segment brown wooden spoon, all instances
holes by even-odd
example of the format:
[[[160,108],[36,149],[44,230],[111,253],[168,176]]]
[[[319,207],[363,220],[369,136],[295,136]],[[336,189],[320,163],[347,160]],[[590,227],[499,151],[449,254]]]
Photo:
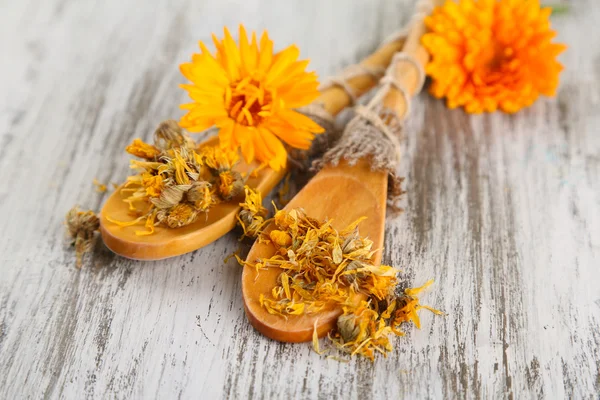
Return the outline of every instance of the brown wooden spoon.
[[[240,210],[239,202],[244,199],[235,199],[230,202],[219,204],[211,208],[207,216],[187,226],[180,228],[155,227],[155,234],[140,237],[134,233],[140,230],[140,226],[121,227],[109,221],[106,217],[110,215],[112,219],[125,221],[130,220],[128,205],[124,202],[119,188],[108,198],[101,211],[100,220],[100,228],[103,241],[110,250],[124,257],[140,260],[157,260],[175,256],[199,249],[224,235],[235,227],[237,214]],[[336,85],[324,90],[316,102],[324,105],[326,111],[334,116],[350,104],[351,99],[345,91]],[[363,66],[374,68],[384,68],[389,65],[394,54],[402,48],[405,40],[396,40],[385,44],[361,62]],[[265,196],[279,183],[286,174],[286,170],[275,171],[267,167],[248,180],[247,184]],[[363,94],[376,85],[375,79],[367,74],[348,79],[348,83],[357,95]],[[243,160],[234,168],[240,172],[250,172],[258,167],[258,163],[246,164]],[[218,139],[213,137],[202,145],[216,144]]]
[[[303,208],[308,216],[320,220],[333,219],[333,228],[342,229],[362,216],[368,217],[359,227],[361,236],[367,236],[374,242],[373,248],[383,248],[388,176],[386,172],[371,170],[369,159],[363,159],[353,166],[343,163],[337,166],[323,168],[288,204],[284,209]],[[247,264],[243,269],[242,290],[245,309],[249,320],[256,329],[266,336],[276,340],[288,342],[301,342],[311,340],[315,326],[319,337],[323,336],[335,326],[337,318],[341,313],[341,309],[331,306],[327,311],[313,314],[281,316],[269,314],[260,304],[258,297],[262,294],[268,295],[277,284],[277,280],[282,270],[278,268],[271,268],[258,270]],[[420,39],[425,30],[424,23],[418,22],[412,28],[403,50],[424,66],[430,57],[420,43]],[[406,62],[398,62],[393,72],[396,79],[413,95],[418,89],[420,74],[416,66]],[[399,116],[403,116],[409,107],[402,93],[391,89],[382,100],[385,107],[396,111]],[[247,261],[252,264],[257,260],[271,257],[276,251],[272,245],[256,241],[247,257]],[[381,250],[373,256],[373,262],[379,265],[381,258]],[[267,232],[274,228],[272,224],[267,228]]]

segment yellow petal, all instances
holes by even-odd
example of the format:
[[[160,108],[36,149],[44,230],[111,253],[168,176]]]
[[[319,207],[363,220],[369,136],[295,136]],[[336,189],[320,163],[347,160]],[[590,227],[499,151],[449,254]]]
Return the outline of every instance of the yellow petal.
[[[219,139],[221,147],[228,148],[234,148],[235,146],[234,144],[235,142],[233,138],[234,121],[228,118],[219,124]]]
[[[255,156],[255,151],[254,144],[252,136],[252,130],[242,125],[236,123],[234,126],[234,136],[240,145],[242,154],[246,162],[250,163],[254,160]]]
[[[273,52],[273,42],[269,39],[267,31],[264,31],[260,41],[260,50],[258,62],[258,70],[260,74],[264,76],[270,67],[272,62]]]
[[[316,133],[321,133],[325,130],[310,118],[305,115],[300,113],[293,110],[280,110],[277,116],[291,125],[296,128],[301,129],[307,130]]]
[[[255,46],[251,46],[248,40],[247,34],[244,26],[240,24],[239,28],[240,44],[240,48],[241,64],[243,69],[245,73],[249,75],[253,74],[256,68],[257,60],[257,52]]]
[[[281,75],[286,69],[289,65],[297,59],[299,55],[299,49],[295,46],[291,46],[278,53],[273,59],[273,63],[268,72],[265,78],[265,85],[272,85]]]
[[[239,50],[228,29],[225,26],[224,31],[225,36],[223,40],[224,58],[223,56],[224,64],[225,68],[228,74],[230,81],[234,82],[240,79],[240,67],[241,61],[240,54]]]
[[[267,163],[272,169],[277,170],[285,167],[287,159],[287,153],[284,147],[277,137],[268,130],[264,128],[259,128],[259,135],[256,136],[255,143],[257,150],[256,156],[258,160]]]

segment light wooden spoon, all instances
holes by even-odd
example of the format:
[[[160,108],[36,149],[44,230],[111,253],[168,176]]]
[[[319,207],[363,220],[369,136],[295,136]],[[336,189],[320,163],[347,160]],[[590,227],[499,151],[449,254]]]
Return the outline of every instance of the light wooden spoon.
[[[243,198],[234,199],[229,202],[219,204],[211,208],[207,216],[185,227],[177,228],[156,227],[153,235],[139,236],[134,233],[144,228],[140,225],[121,227],[107,220],[107,215],[116,220],[126,221],[131,219],[128,206],[124,201],[119,187],[108,199],[102,209],[100,217],[100,228],[103,241],[110,250],[124,257],[140,260],[157,260],[179,255],[196,250],[216,240],[234,228],[236,224],[236,216],[240,210],[239,203]],[[350,104],[351,100],[346,92],[337,85],[324,90],[316,102],[324,105],[326,111],[334,116]],[[363,66],[373,68],[385,68],[391,61],[394,54],[402,48],[404,41],[400,39],[385,44],[361,62]],[[265,196],[279,183],[286,174],[286,170],[275,171],[267,168],[262,170],[254,177],[250,177],[247,183]],[[360,95],[374,87],[376,83],[370,75],[361,75],[348,80],[356,95]],[[258,163],[247,164],[242,161],[234,168],[241,172],[248,172],[258,168]],[[217,137],[207,140],[203,145],[217,144]]]
[[[308,216],[320,220],[333,219],[333,228],[342,229],[362,216],[368,217],[359,227],[361,236],[367,236],[374,242],[373,247],[381,249],[383,244],[387,193],[387,173],[372,171],[369,160],[363,159],[353,166],[343,163],[337,166],[323,168],[288,204],[284,209],[303,208]],[[259,299],[260,294],[270,295],[282,270],[278,268],[263,269],[258,271],[250,265],[246,265],[243,270],[242,283],[242,291],[245,309],[249,320],[256,329],[266,336],[276,340],[288,342],[311,341],[315,324],[319,338],[334,328],[337,319],[342,310],[331,305],[326,311],[313,314],[281,316],[269,314],[260,304]],[[420,44],[420,39],[425,30],[424,23],[416,23],[409,35],[404,51],[412,56],[424,66],[428,60],[428,53]],[[405,62],[398,62],[395,68],[394,75],[412,95],[418,88],[419,72],[415,66]],[[404,116],[408,105],[402,95],[397,90],[390,90],[383,100],[384,106],[397,112],[399,116]],[[276,251],[272,245],[256,241],[247,257],[247,261],[252,264],[257,260],[271,257]],[[381,258],[381,250],[373,256],[373,262],[379,265]],[[274,228],[274,224],[266,228],[267,233]]]

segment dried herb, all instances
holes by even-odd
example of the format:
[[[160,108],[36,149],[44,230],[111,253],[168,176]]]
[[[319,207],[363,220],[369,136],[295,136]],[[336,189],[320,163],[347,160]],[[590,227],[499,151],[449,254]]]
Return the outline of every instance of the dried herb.
[[[123,200],[128,203],[133,219],[129,221],[117,221],[107,216],[108,220],[121,226],[128,226],[144,223],[146,230],[137,231],[136,235],[148,235],[154,233],[154,227],[160,224],[173,228],[183,227],[197,221],[201,215],[205,215],[212,206],[223,201],[228,201],[240,194],[243,187],[243,178],[238,172],[233,170],[239,159],[237,152],[209,146],[198,148],[195,142],[178,126],[177,122],[170,120],[160,124],[155,133],[154,144],[145,143],[140,139],[136,139],[126,148],[127,152],[143,160],[131,160],[131,167],[139,172],[129,177],[121,190],[126,196]]]
[[[421,290],[430,285],[432,281],[419,288],[406,290],[400,296],[395,293],[398,284],[397,269],[386,265],[373,265],[372,258],[376,251],[371,240],[360,236],[358,226],[365,218],[361,218],[340,231],[333,228],[331,220],[322,222],[307,216],[302,209],[278,210],[272,219],[264,220],[265,213],[260,205],[260,195],[247,188],[246,202],[241,204],[245,213],[239,220],[247,237],[252,233],[259,233],[258,240],[271,243],[277,249],[273,257],[245,262],[238,257],[239,263],[259,269],[276,267],[281,269],[277,286],[269,293],[260,294],[259,302],[270,314],[282,316],[312,314],[339,307],[344,311],[337,321],[337,330],[329,335],[335,347],[353,355],[358,354],[373,359],[376,352],[386,353],[392,350],[389,334],[403,335],[398,326],[404,322],[412,321],[416,326],[420,326],[417,310],[424,308],[439,314],[439,311],[420,305],[416,296]],[[275,229],[260,234],[261,230],[272,221]],[[313,337],[315,350],[320,353],[317,340]]]
[[[103,193],[107,191],[107,186],[104,184],[103,184],[96,179],[95,180],[94,178],[93,183],[96,188],[96,191],[100,193]]]
[[[237,214],[237,219],[244,232],[242,238],[247,237],[255,238],[259,235],[270,220],[266,219],[268,213],[267,209],[262,206],[262,195],[258,192],[247,186],[245,186],[245,201],[239,204],[243,209]]]
[[[438,315],[444,314],[430,307],[419,304],[418,293],[432,284],[432,279],[421,287],[405,289],[400,296],[392,295],[388,296],[382,301],[376,301],[371,297],[367,300],[363,300],[357,305],[343,305],[343,314],[337,319],[337,331],[329,336],[335,347],[352,355],[359,354],[374,360],[375,352],[379,352],[385,356],[388,352],[393,350],[389,337],[391,333],[400,336],[405,335],[399,328],[403,322],[413,322],[416,327],[420,329],[420,321],[417,311],[421,309],[426,309]]]
[[[77,261],[77,267],[81,268],[83,261],[83,257],[85,254],[93,249],[94,232],[99,229],[99,220],[96,214],[90,210],[84,211],[75,206],[66,214],[66,224],[69,236],[73,239],[72,244],[75,248]]]

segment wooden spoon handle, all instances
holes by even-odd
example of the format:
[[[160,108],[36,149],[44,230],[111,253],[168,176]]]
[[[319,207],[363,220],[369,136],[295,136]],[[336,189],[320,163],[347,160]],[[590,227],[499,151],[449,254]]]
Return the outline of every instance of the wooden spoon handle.
[[[419,68],[411,62],[400,60],[390,67],[391,78],[397,82],[408,92],[407,95],[413,96],[421,89],[420,84],[425,67],[429,61],[430,55],[421,43],[422,36],[426,33],[427,29],[423,18],[414,21],[407,38],[402,52],[419,64],[422,68]],[[403,93],[397,90],[389,90],[383,99],[382,104],[387,108],[395,111],[400,118],[405,117],[409,108],[409,103],[410,99],[405,97]],[[434,6],[442,4],[443,0],[435,0],[431,2]]]
[[[401,50],[404,46],[405,40],[402,38],[382,45],[373,53],[360,62],[360,65],[370,68],[386,68],[390,63],[395,53]],[[329,114],[336,115],[342,110],[351,104],[352,99],[345,90],[338,86],[333,85],[322,91],[322,92],[316,103],[322,103]],[[371,75],[365,74],[347,80],[348,85],[352,88],[356,96],[361,96],[376,85],[378,83]]]

